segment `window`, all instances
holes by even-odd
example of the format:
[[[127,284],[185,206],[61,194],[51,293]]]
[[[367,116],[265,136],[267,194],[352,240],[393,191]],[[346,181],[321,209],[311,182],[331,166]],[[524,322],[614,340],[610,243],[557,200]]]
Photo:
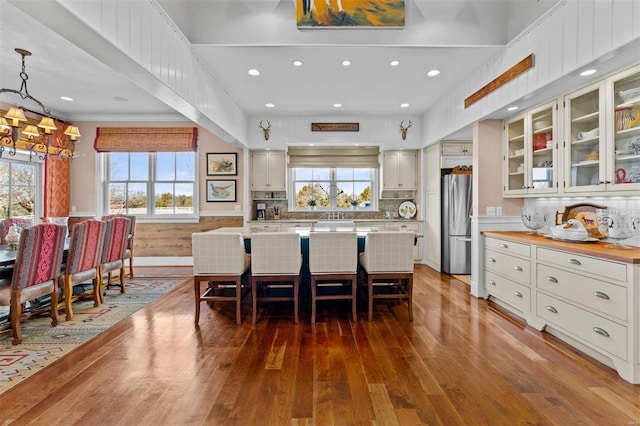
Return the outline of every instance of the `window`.
[[[373,204],[372,193],[377,183],[375,179],[377,168],[362,168],[342,167],[338,168],[318,167],[297,167],[291,168],[292,180],[292,192],[296,195],[291,201],[290,210],[309,208],[313,200],[318,208],[329,209],[348,209],[355,205],[359,208],[373,209],[378,207]]]
[[[195,166],[196,152],[116,152],[106,153],[105,208],[105,214],[123,213],[153,218],[172,217],[186,217],[195,215],[196,173]]]
[[[42,204],[43,197],[42,194],[42,180],[43,166],[41,162],[29,161],[29,155],[22,155],[19,153],[14,157],[8,160],[6,157],[0,158],[0,219],[11,217],[16,217],[34,219],[41,216]],[[24,156],[24,160],[20,158]]]

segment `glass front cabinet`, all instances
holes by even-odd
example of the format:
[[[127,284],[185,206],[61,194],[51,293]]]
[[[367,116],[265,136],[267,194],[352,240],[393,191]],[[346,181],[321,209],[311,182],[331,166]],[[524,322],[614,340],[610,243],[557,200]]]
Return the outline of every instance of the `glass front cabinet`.
[[[565,119],[565,182],[564,191],[568,193],[623,191],[638,191],[640,187],[640,66],[636,66],[593,85],[564,97]]]
[[[544,194],[554,194],[558,192],[557,155],[559,144],[557,140],[557,102],[553,101],[506,121],[504,127],[504,186],[503,191],[505,196]]]

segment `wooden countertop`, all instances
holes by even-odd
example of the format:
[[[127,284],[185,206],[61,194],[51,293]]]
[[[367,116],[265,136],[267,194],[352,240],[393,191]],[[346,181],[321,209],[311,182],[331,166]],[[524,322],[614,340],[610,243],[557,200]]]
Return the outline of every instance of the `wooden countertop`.
[[[482,231],[484,236],[525,243],[564,251],[579,254],[602,258],[627,263],[640,264],[640,247],[633,246],[631,250],[621,250],[605,248],[608,242],[569,242],[557,241],[539,234],[529,234],[524,231]]]

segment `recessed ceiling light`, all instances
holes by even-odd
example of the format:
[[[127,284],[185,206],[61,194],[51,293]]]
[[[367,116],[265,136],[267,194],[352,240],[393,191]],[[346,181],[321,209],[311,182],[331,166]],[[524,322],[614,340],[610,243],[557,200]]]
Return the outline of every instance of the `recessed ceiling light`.
[[[314,143],[310,143],[309,146],[315,146],[315,144]]]
[[[440,71],[436,69],[435,69],[428,71],[427,75],[431,77],[436,76],[440,74]]]
[[[509,106],[508,111],[514,111],[518,109],[520,107],[514,106],[510,107]]]
[[[264,105],[268,108],[274,108],[275,106],[275,104],[271,103],[267,103]]]
[[[120,102],[128,102],[128,99],[126,97],[118,96],[114,96],[113,99]]]
[[[355,146],[360,146],[360,144],[358,143],[356,143]]]
[[[260,72],[256,69],[249,69],[248,72],[249,75],[254,76],[259,76],[260,74]]]
[[[397,60],[393,60],[390,62],[390,66],[398,66],[400,62]]]
[[[302,66],[303,62],[299,60],[295,60],[292,62],[294,66],[298,67]]]
[[[407,108],[411,105],[408,103],[403,103],[399,106],[402,108]]]
[[[338,108],[342,107],[342,104],[340,103],[334,103],[333,106],[334,108]]]
[[[68,102],[74,101],[74,99],[70,97],[65,96],[61,96],[60,99],[66,101],[70,101]]]
[[[351,65],[351,61],[349,60],[343,60],[342,63],[343,66],[349,66]]]
[[[584,70],[580,75],[583,76],[588,76],[593,74],[597,71],[594,69]]]

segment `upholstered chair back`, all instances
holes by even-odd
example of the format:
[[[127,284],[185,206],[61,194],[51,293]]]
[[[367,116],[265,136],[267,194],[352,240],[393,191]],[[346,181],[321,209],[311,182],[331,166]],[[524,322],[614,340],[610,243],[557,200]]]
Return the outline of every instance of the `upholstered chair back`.
[[[192,233],[192,249],[194,274],[225,275],[240,275],[248,269],[250,264],[250,256],[246,255],[245,248],[244,239],[241,233],[226,233],[204,232],[202,233]]]
[[[14,290],[23,289],[57,279],[60,272],[67,230],[65,226],[50,224],[41,224],[26,228],[21,231],[11,285]]]
[[[116,217],[123,217],[129,219],[130,221],[129,238],[128,236],[126,251],[132,250],[135,236],[136,220],[136,215],[113,214],[114,215],[107,215],[102,217],[102,221],[106,221]]]
[[[382,232],[371,232],[366,235],[364,251],[360,256],[360,262],[367,272],[371,273],[382,272],[413,272],[414,268],[413,252],[415,236],[413,232],[396,231],[398,232],[386,231]]]
[[[87,270],[94,269],[100,265],[105,233],[105,223],[98,220],[85,220],[74,225],[71,232],[65,273],[71,275]]]
[[[262,275],[298,275],[302,264],[301,247],[301,242],[299,234],[295,233],[281,232],[265,232],[263,233],[254,233],[251,237],[251,272],[253,276]]]
[[[110,224],[104,243],[104,249],[102,255],[102,264],[116,261],[124,259],[124,254],[127,247],[130,230],[131,221],[127,218],[123,216],[117,216],[105,221]]]
[[[333,273],[337,274],[352,273],[356,273],[358,260],[357,253],[357,234],[354,232],[311,232],[309,238],[309,266],[311,274],[328,274]]]

